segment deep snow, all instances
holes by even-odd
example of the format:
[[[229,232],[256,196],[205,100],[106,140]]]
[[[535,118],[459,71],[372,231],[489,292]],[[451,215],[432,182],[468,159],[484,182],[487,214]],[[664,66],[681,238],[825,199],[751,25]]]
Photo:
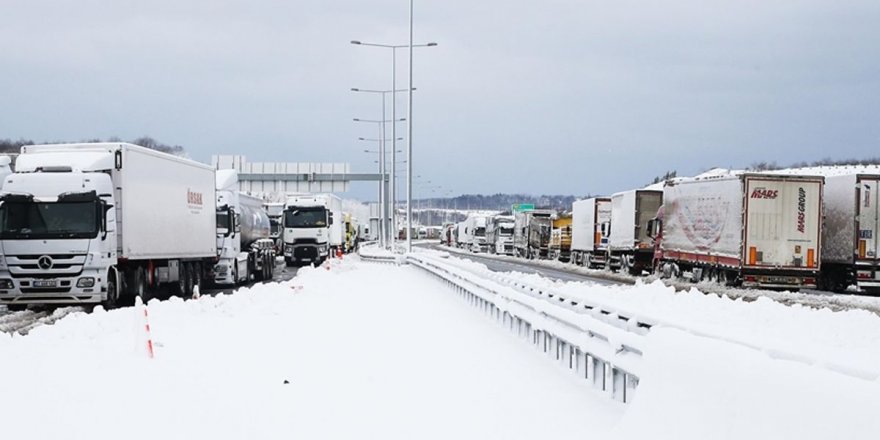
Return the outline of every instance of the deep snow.
[[[0,335],[0,374],[7,379],[0,402],[0,430],[5,438],[141,438],[146,439],[311,438],[580,438],[586,428],[598,435],[606,435],[626,408],[554,365],[462,303],[444,287],[413,268],[360,263],[350,257],[330,270],[305,268],[290,282],[255,286],[232,295],[188,301],[150,302],[148,311],[157,357],[147,360],[142,344],[142,317],[134,308],[73,314],[51,326],[36,328],[27,337]]]

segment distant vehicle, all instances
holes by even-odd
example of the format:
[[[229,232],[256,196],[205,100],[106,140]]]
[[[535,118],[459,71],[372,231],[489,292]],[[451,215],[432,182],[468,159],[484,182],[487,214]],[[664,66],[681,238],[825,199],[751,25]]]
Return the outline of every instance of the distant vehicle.
[[[283,241],[285,262],[289,266],[312,263],[319,266],[330,254],[343,246],[343,223],[341,207],[341,200],[337,196],[329,194],[290,196],[285,205],[283,225]]]
[[[880,241],[877,236],[880,231],[880,175],[872,174],[850,174],[846,175],[825,177],[825,222],[823,232],[823,248],[821,254],[821,268],[820,286],[829,290],[841,292],[850,286],[856,286],[863,291],[876,294],[880,293]]]
[[[0,188],[2,188],[3,183],[8,175],[12,174],[13,172],[11,164],[12,160],[10,156],[6,155],[0,155]]]
[[[471,236],[468,232],[466,220],[461,222],[457,223],[456,228],[456,236],[455,234],[456,242],[455,240],[456,247],[463,248],[467,248],[470,244],[472,240]]]
[[[530,259],[547,258],[549,246],[552,218],[556,215],[555,211],[543,209],[521,212],[516,212],[514,223],[514,252],[516,256]]]
[[[238,191],[239,183],[237,170],[216,170],[216,203],[218,260],[213,269],[213,280],[215,284],[235,285],[250,281],[252,277],[258,281],[272,279],[275,262],[275,243],[271,238],[270,218],[264,209],[262,199]]]
[[[190,298],[201,280],[209,277],[217,255],[214,170],[207,165],[127,143],[82,143],[23,146],[16,162],[16,173],[7,176],[0,194],[0,244],[5,265],[0,266],[0,302],[13,309],[23,308],[30,304],[102,304],[108,308],[116,306],[118,301],[131,302],[137,295],[146,300],[159,289]]]
[[[350,214],[346,213],[344,215],[344,253],[350,253],[356,251],[358,244],[359,224],[356,218]]]
[[[548,252],[548,259],[555,260],[566,262],[570,261],[571,252],[572,230],[572,216],[570,215],[561,215],[552,220],[552,225],[550,242]]]
[[[491,218],[487,224],[486,240],[488,245],[489,253],[508,255],[513,255],[513,241],[514,217],[506,215],[499,215]]]
[[[740,175],[671,181],[667,182],[663,191],[664,206],[656,218],[646,225],[656,241],[655,262],[664,277],[689,272],[696,283],[704,278],[747,287],[799,289],[815,287],[820,268],[822,217],[823,177],[797,176],[745,173]]]
[[[282,224],[284,207],[284,203],[276,202],[267,202],[263,205],[270,221],[270,237],[276,245],[276,253],[281,253],[281,237],[283,230]]]
[[[599,197],[576,201],[572,206],[572,228],[571,259],[574,264],[594,268],[605,267],[607,259],[608,235],[610,231],[611,215],[611,199]]]
[[[621,192],[613,195],[611,205],[611,218],[607,264],[613,270],[622,270],[634,275],[641,275],[642,271],[652,269],[653,253],[653,241],[648,235],[645,227],[648,221],[654,217],[663,200],[663,191],[641,189]]]
[[[464,220],[465,230],[465,238],[463,244],[464,247],[473,252],[486,252],[488,248],[486,237],[486,230],[488,218],[486,215],[480,214],[471,214]]]

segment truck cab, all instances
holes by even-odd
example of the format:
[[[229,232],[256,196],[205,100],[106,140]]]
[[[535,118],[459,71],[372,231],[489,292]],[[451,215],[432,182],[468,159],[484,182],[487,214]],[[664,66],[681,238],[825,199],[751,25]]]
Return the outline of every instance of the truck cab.
[[[290,198],[286,204],[283,216],[283,242],[285,262],[289,266],[312,263],[319,265],[329,256],[331,228],[335,220],[332,212],[323,198],[314,196],[300,196]]]

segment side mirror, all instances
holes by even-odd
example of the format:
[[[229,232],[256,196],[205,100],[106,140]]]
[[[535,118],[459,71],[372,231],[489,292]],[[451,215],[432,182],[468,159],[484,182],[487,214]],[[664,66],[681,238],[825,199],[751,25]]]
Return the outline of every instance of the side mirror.
[[[102,233],[101,239],[102,241],[106,240],[108,233],[107,228],[108,230],[107,221],[107,214],[109,210],[113,208],[113,205],[108,204],[101,200],[101,208],[102,208],[100,213],[102,224],[101,223]]]

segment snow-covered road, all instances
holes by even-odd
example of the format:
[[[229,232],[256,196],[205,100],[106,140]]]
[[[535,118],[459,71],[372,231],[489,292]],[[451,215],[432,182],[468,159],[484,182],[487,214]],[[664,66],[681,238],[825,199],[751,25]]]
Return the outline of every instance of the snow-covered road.
[[[3,437],[52,438],[286,438],[473,438],[582,438],[586,429],[593,435],[606,436],[624,413],[625,405],[611,400],[546,359],[461,302],[440,284],[413,268],[372,265],[348,259],[331,270],[305,269],[291,282],[255,286],[230,295],[185,302],[177,300],[150,303],[149,314],[157,358],[146,360],[141,344],[141,318],[133,309],[73,314],[51,326],[36,328],[27,337],[0,335],[0,374],[6,378],[0,408]]]

